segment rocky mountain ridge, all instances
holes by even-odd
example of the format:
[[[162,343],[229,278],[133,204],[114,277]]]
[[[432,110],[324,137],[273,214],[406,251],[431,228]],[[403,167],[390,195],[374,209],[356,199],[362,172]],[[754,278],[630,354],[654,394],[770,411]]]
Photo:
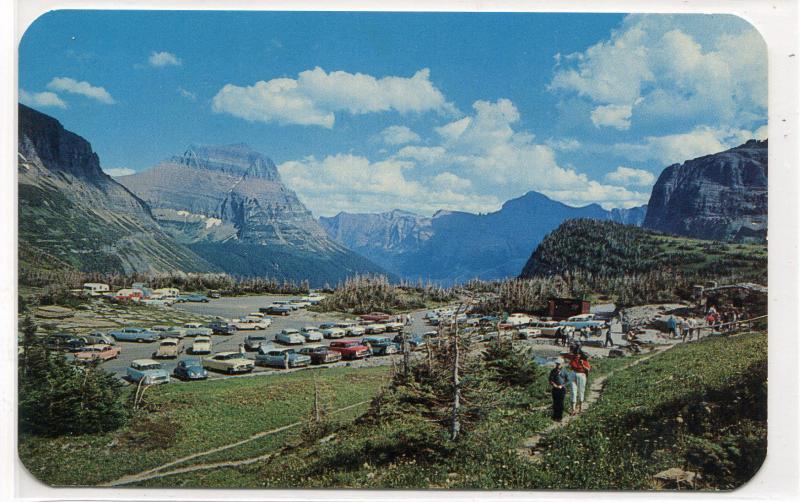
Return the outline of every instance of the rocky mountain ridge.
[[[653,188],[644,223],[645,227],[666,233],[711,240],[728,241],[751,241],[762,242],[766,239],[768,200],[768,141],[750,140],[742,145],[723,152],[708,155],[669,166],[662,172]]]
[[[99,158],[85,138],[67,130],[54,118],[20,104],[19,113],[18,174],[20,255],[40,254],[50,256],[74,268],[87,271],[130,273],[135,272],[156,272],[172,270],[197,271],[213,271],[218,269],[169,237],[156,222],[147,204],[102,171]]]

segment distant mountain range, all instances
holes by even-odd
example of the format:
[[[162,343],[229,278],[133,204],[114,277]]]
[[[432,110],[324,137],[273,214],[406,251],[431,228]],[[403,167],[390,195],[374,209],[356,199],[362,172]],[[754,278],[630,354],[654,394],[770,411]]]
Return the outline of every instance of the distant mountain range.
[[[529,192],[524,196],[508,201],[496,212],[485,214],[475,214],[464,212],[439,211],[432,217],[425,217],[399,210],[377,214],[362,214],[340,213],[334,217],[320,218],[320,222],[332,238],[400,276],[411,279],[428,279],[445,283],[462,282],[473,278],[494,279],[517,276],[533,250],[545,235],[566,220],[574,218],[592,218],[641,225],[646,210],[645,206],[628,209],[606,210],[596,204],[575,208],[553,200],[537,192]]]
[[[387,273],[383,269],[331,239],[294,193],[283,184],[273,161],[243,144],[222,146],[190,146],[182,154],[170,158],[147,170],[117,179],[150,206],[156,219],[172,237],[215,266],[234,275],[275,277],[281,279],[302,280],[307,279],[314,285],[333,284],[349,276],[360,273]]]
[[[213,271],[219,269],[170,237],[155,220],[147,204],[101,170],[98,157],[86,140],[67,130],[55,119],[23,105],[19,105],[18,183],[19,205],[19,236],[20,264],[25,267],[27,258],[36,256],[39,263],[49,266],[74,268],[79,270],[126,273],[176,270],[193,271]]]
[[[768,141],[750,140],[744,144],[732,149],[669,166],[662,172],[653,188],[644,223],[645,227],[666,233],[711,240],[728,241],[748,241],[765,242],[767,230],[768,194]]]

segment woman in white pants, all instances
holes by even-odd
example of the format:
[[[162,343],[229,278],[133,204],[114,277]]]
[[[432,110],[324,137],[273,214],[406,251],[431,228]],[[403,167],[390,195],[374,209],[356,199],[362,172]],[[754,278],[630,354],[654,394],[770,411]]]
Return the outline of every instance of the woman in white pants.
[[[582,411],[582,404],[585,399],[585,391],[589,371],[591,367],[588,360],[588,356],[581,350],[579,346],[574,346],[570,354],[566,356],[569,361],[569,375],[571,406],[571,416]]]

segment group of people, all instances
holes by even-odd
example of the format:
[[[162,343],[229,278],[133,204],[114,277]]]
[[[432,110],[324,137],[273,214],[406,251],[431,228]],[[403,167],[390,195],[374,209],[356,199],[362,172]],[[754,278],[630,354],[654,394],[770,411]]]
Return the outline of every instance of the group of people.
[[[564,346],[571,345],[579,341],[588,341],[591,337],[598,338],[605,335],[603,347],[615,346],[611,336],[611,326],[607,324],[604,326],[597,325],[592,327],[585,327],[578,330],[568,330],[563,326],[559,327],[554,336],[554,341],[555,345],[562,345]]]
[[[566,363],[566,368],[558,361],[549,375],[549,384],[551,388],[553,403],[553,420],[561,421],[563,417],[565,398],[568,386],[570,391],[571,405],[570,415],[574,415],[582,411],[582,405],[585,399],[585,391],[588,377],[591,367],[588,355],[581,348],[579,344],[573,344],[568,353],[562,356]]]

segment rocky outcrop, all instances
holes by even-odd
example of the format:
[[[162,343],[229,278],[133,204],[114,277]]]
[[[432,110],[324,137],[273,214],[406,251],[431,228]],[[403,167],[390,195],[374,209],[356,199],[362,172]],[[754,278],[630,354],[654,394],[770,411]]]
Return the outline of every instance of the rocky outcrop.
[[[724,241],[764,241],[767,233],[768,187],[768,141],[751,140],[740,146],[720,153],[705,156],[667,167],[662,173],[653,188],[644,223],[645,227],[667,233],[704,239]]]
[[[243,144],[222,146],[190,146],[183,154],[167,159],[149,170],[117,179],[151,206],[155,217],[175,238],[227,272],[238,275],[266,275],[283,279],[300,280],[308,279],[314,284],[334,283],[356,273],[382,273],[383,269],[331,239],[293,191],[283,185],[274,163],[266,157]]]
[[[19,105],[18,181],[19,201],[19,234],[20,256],[45,255],[80,270],[102,272],[154,272],[178,270],[189,271],[209,271],[217,269],[185,247],[172,240],[155,221],[148,205],[102,171],[99,158],[85,139],[67,130],[55,119],[23,105]]]
[[[341,213],[335,217],[322,219],[322,224],[333,238],[401,276],[413,280],[421,278],[445,283],[464,282],[473,278],[494,279],[517,276],[536,246],[546,234],[568,219],[583,218],[631,222],[642,221],[644,209],[640,208],[608,211],[596,204],[576,208],[557,202],[537,192],[530,192],[523,196],[507,201],[500,210],[485,215],[454,211],[440,211],[428,218],[397,210],[379,214],[355,214]]]

